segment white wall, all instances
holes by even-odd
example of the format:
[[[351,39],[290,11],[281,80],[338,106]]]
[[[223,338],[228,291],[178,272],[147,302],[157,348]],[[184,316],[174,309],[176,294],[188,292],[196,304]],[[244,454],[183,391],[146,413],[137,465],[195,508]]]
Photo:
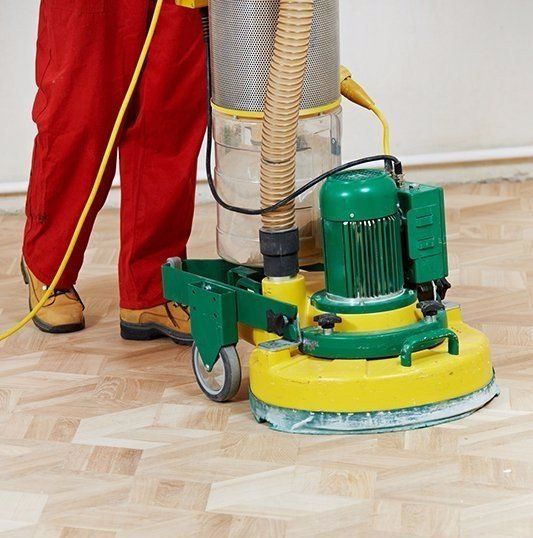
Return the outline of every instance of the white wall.
[[[423,160],[433,162],[436,154],[486,149],[527,147],[522,153],[533,155],[533,114],[530,102],[533,95],[533,40],[531,32],[533,17],[533,0],[340,0],[342,8],[343,61],[388,115],[392,127],[394,151],[413,163]],[[0,192],[7,183],[25,181],[28,174],[34,128],[30,116],[33,93],[33,61],[39,0],[0,0]],[[477,163],[466,170],[458,166],[437,167],[424,165],[419,173],[433,180],[463,180],[496,177],[533,177],[532,159],[519,158],[484,166]],[[346,123],[344,143],[344,158],[373,153],[379,150],[379,129],[374,119],[366,112],[346,104]],[[472,155],[468,153],[457,160],[471,160]]]
[[[528,0],[342,0],[345,16],[342,24],[343,42],[343,56],[368,90],[387,112],[394,130],[395,148],[402,154],[418,154],[514,146],[533,145],[531,100],[533,95],[533,2]],[[366,131],[359,124],[352,129],[355,139],[364,140]],[[349,113],[350,118],[355,120],[358,114]],[[371,148],[365,143],[363,150],[367,151]]]
[[[37,32],[37,22],[38,0],[0,0],[0,182],[11,182],[27,180],[33,139],[35,130],[31,118],[32,103],[35,91],[34,82],[34,51]]]

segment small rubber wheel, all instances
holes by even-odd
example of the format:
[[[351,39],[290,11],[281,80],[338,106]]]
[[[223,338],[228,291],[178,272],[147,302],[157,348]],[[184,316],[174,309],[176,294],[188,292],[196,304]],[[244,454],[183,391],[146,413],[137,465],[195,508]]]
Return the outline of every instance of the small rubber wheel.
[[[240,387],[241,381],[241,367],[239,357],[237,352],[235,346],[229,346],[222,348],[213,369],[209,372],[205,367],[197,347],[193,344],[192,353],[192,362],[193,370],[199,386],[206,396],[213,401],[221,403],[230,401],[237,393]]]

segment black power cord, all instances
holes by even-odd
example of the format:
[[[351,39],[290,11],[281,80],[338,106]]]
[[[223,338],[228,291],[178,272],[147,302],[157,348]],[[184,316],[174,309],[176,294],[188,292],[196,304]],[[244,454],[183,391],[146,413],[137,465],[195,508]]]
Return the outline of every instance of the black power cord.
[[[288,204],[332,175],[361,165],[376,162],[384,161],[387,168],[391,169],[395,177],[400,177],[403,173],[402,163],[397,157],[390,155],[375,155],[351,161],[330,170],[313,179],[290,195],[273,205],[260,209],[250,209],[234,206],[224,201],[218,193],[212,173],[213,120],[211,102],[212,98],[211,75],[211,51],[208,8],[202,8],[201,12],[203,36],[206,49],[206,71],[207,93],[207,136],[206,159],[206,171],[208,184],[213,197],[220,206],[229,211],[241,214],[255,216],[261,215],[275,211]]]

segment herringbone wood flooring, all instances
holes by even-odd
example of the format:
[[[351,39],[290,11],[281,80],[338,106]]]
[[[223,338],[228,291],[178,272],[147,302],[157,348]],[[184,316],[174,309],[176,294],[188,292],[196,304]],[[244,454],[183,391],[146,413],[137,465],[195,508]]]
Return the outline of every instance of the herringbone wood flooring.
[[[118,335],[115,264],[117,256],[117,215],[113,211],[102,214],[94,234],[78,289],[87,304],[88,329],[79,335],[49,337],[30,327],[0,346],[0,530],[17,537],[128,536],[150,537],[169,536],[365,536],[464,536],[525,537],[533,534],[533,182],[450,187],[447,191],[452,289],[451,298],[463,303],[465,318],[489,334],[502,395],[487,408],[466,420],[431,429],[377,436],[345,437],[304,437],[274,433],[254,422],[246,407],[246,382],[236,403],[216,406],[205,399],[194,382],[188,351],[165,341],[138,344],[123,342]],[[0,321],[5,328],[25,312],[26,292],[18,272],[21,217],[0,218]],[[213,255],[214,213],[212,206],[199,209],[191,252],[192,256]]]

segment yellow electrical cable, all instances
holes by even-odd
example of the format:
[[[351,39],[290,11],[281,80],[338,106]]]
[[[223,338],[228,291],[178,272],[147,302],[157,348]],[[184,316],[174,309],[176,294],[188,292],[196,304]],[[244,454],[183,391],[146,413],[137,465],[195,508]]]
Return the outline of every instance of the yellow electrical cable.
[[[354,80],[349,70],[345,67],[341,65],[340,72],[340,86],[342,95],[354,103],[374,113],[381,123],[383,131],[382,139],[383,151],[385,155],[390,155],[390,130],[388,122],[384,115],[377,107],[375,103],[372,99],[366,92],[363,87]]]
[[[374,113],[381,123],[382,127],[382,139],[383,153],[386,155],[391,155],[390,148],[390,129],[389,124],[386,118],[380,110],[374,105],[369,109]]]
[[[0,341],[5,340],[17,332],[33,319],[53,294],[58,283],[70,259],[88,215],[93,205],[116,143],[117,138],[132,97],[136,88],[150,48],[160,16],[163,0],[157,0],[154,12],[146,38],[133,75],[118,114],[95,180],[91,191],[77,224],[65,254],[54,278],[40,301],[22,320],[0,335]]]

